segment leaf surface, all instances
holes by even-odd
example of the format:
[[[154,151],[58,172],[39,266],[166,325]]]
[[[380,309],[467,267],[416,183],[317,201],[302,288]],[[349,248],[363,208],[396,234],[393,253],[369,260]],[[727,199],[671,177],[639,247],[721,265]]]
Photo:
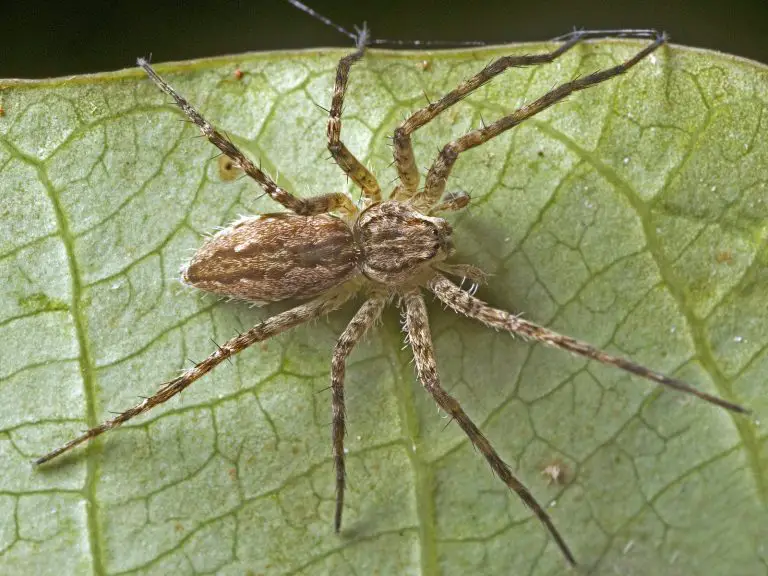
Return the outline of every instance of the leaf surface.
[[[0,564],[4,573],[71,574],[560,574],[565,564],[544,530],[419,388],[394,308],[352,356],[347,375],[349,489],[342,536],[332,533],[334,489],[330,449],[330,396],[327,391],[331,349],[355,306],[244,352],[165,405],[53,465],[34,470],[29,461],[138,400],[222,341],[286,306],[258,308],[205,296],[178,283],[177,271],[206,234],[240,215],[277,209],[249,179],[224,179],[214,150],[139,71],[130,71],[37,82],[0,81],[0,342]],[[447,189],[470,191],[473,206],[452,220],[460,261],[476,264],[492,274],[482,299],[745,404],[760,418],[768,407],[768,69],[725,55],[674,47],[663,49],[624,76],[586,90],[459,159]],[[759,424],[604,367],[486,329],[432,305],[431,320],[443,381],[550,513],[581,563],[598,574],[756,574],[768,571],[768,440]],[[161,74],[287,188],[303,196],[353,188],[326,156],[325,122],[339,50],[241,55],[158,67]],[[395,174],[386,138],[406,114],[435,99],[502,53],[530,53],[544,47],[528,45],[440,54],[373,52],[352,72],[342,137],[389,191]],[[578,47],[550,66],[511,70],[415,133],[416,155],[424,171],[442,144],[537,97],[558,83],[630,57],[640,44],[605,42]],[[553,463],[563,468],[563,482],[548,483],[542,471]]]

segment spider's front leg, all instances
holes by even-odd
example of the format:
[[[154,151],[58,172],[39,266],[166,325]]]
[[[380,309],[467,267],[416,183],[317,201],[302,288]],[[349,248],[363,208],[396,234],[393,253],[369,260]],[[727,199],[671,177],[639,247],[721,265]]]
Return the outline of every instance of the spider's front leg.
[[[556,39],[565,42],[553,51],[539,54],[502,57],[492,62],[475,75],[435,102],[415,112],[396,129],[394,135],[394,158],[400,182],[392,197],[402,200],[413,198],[416,205],[424,210],[429,210],[443,195],[445,184],[453,164],[460,153],[481,144],[566,97],[571,93],[594,85],[625,72],[665,42],[666,36],[653,30],[608,30],[604,31],[577,31]],[[509,68],[527,66],[552,62],[582,40],[605,37],[617,37],[653,39],[652,43],[632,58],[619,65],[561,85],[533,103],[481,130],[476,130],[445,146],[429,171],[424,191],[418,192],[419,176],[410,135],[447,109]]]
[[[533,512],[545,526],[570,564],[575,565],[575,558],[552,522],[549,516],[525,486],[515,477],[510,468],[501,458],[487,439],[464,411],[458,402],[442,388],[439,380],[434,349],[430,332],[426,307],[423,297],[418,290],[405,294],[404,301],[406,316],[405,328],[412,348],[418,377],[424,387],[431,395],[440,408],[450,415],[453,420],[457,421],[472,443],[483,455],[493,470],[508,487],[516,492],[518,496]]]
[[[36,460],[35,464],[43,464],[81,444],[121,425],[139,415],[165,402],[185,389],[225,360],[233,356],[257,342],[266,340],[291,328],[327,314],[337,309],[351,296],[343,291],[324,295],[306,303],[276,315],[255,326],[248,331],[231,339],[223,345],[217,346],[217,350],[178,377],[163,384],[155,394],[121,413],[116,417],[88,430],[83,434]]]
[[[394,132],[393,141],[393,153],[400,183],[393,193],[392,198],[406,200],[417,193],[420,177],[412,145],[411,135],[441,113],[509,68],[541,64],[551,62],[572,47],[583,38],[580,34],[568,39],[563,45],[550,52],[533,55],[505,56],[493,61],[479,72],[436,101],[410,115]]]
[[[340,210],[350,214],[356,214],[356,209],[348,197],[341,193],[332,193],[304,199],[299,198],[277,185],[273,180],[242,153],[229,138],[224,136],[211,124],[182,96],[159,75],[155,71],[145,59],[139,58],[136,63],[144,69],[151,80],[165,93],[172,97],[174,101],[189,119],[193,123],[198,127],[202,134],[224,154],[230,158],[235,166],[257,182],[271,198],[296,214],[307,216],[327,213],[336,210]]]
[[[357,186],[361,187],[364,197],[371,202],[377,202],[381,200],[381,192],[379,184],[371,172],[352,154],[341,140],[341,118],[344,99],[351,67],[363,57],[368,37],[368,29],[364,27],[358,34],[356,51],[342,58],[338,64],[327,128],[328,148],[332,156],[337,164]]]
[[[709,403],[729,410],[736,413],[750,413],[747,409],[735,403],[699,390],[687,383],[654,371],[624,358],[609,354],[586,343],[558,333],[514,315],[504,310],[494,308],[458,287],[445,277],[438,274],[427,283],[427,288],[431,291],[445,304],[456,312],[477,320],[492,328],[518,334],[522,336],[550,346],[566,350],[574,354],[609,365],[618,367],[623,370],[675,390],[695,396]]]
[[[424,190],[414,195],[413,200],[416,206],[430,207],[443,196],[447,180],[454,164],[461,153],[482,144],[560,101],[574,92],[588,88],[616,76],[624,73],[658,48],[666,41],[666,35],[657,33],[654,41],[625,62],[610,68],[598,71],[558,86],[531,103],[520,108],[513,113],[498,120],[487,126],[472,131],[444,146],[428,172]]]

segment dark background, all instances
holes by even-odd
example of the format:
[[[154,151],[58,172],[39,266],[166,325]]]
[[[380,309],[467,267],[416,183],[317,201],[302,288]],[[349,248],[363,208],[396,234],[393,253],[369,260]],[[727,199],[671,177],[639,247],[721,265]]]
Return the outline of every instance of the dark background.
[[[195,58],[249,51],[350,45],[350,40],[280,0],[145,1],[99,0],[49,2],[4,2],[0,3],[0,77],[36,78],[120,69],[132,66],[137,56],[152,54],[155,62]],[[544,40],[568,32],[575,26],[588,28],[655,27],[668,31],[674,42],[720,50],[768,63],[768,0],[652,0],[631,3],[594,0],[488,0],[388,0],[379,2],[359,0],[305,0],[309,5],[348,29],[366,20],[376,37],[408,39],[483,40],[492,43]]]

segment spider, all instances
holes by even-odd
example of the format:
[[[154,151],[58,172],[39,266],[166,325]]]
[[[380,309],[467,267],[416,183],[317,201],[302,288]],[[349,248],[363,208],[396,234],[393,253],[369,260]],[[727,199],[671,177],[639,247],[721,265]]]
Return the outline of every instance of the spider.
[[[184,283],[219,295],[263,303],[291,299],[306,300],[293,308],[275,315],[221,345],[204,360],[163,385],[148,398],[36,460],[40,465],[166,402],[225,360],[254,344],[332,312],[360,292],[366,299],[337,341],[331,362],[332,420],[332,455],[335,471],[336,495],[334,530],[340,532],[345,492],[345,363],[351,352],[389,303],[396,301],[404,313],[404,328],[414,356],[417,378],[439,407],[456,421],[502,482],[514,491],[546,528],[569,564],[576,565],[574,556],[544,509],[516,476],[457,401],[440,384],[423,291],[432,292],[447,308],[484,324],[618,368],[740,414],[748,411],[741,406],[701,391],[685,383],[493,307],[474,296],[475,287],[484,280],[483,272],[471,265],[447,263],[455,251],[450,224],[436,214],[464,209],[470,202],[469,194],[444,192],[453,166],[464,151],[479,146],[576,92],[624,73],[666,43],[666,35],[652,30],[575,31],[557,39],[561,45],[550,52],[498,58],[438,100],[414,112],[394,130],[393,145],[398,182],[385,201],[375,176],[353,155],[341,140],[342,110],[351,67],[363,58],[369,39],[365,27],[357,34],[355,51],[339,60],[327,127],[328,148],[337,165],[362,191],[360,208],[341,192],[300,199],[279,186],[169,85],[143,58],[137,61],[150,78],[233,164],[254,180],[288,212],[243,217],[207,240],[180,273]],[[583,40],[617,36],[645,39],[651,42],[625,62],[561,84],[534,101],[488,125],[469,132],[443,146],[427,174],[422,188],[411,140],[413,133],[463,98],[509,68],[550,63]],[[448,276],[471,279],[474,287],[466,292]]]

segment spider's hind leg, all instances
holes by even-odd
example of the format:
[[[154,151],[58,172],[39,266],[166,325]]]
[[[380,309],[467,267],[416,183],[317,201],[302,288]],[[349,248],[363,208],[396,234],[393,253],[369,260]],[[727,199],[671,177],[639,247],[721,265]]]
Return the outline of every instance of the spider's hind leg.
[[[347,196],[341,193],[332,193],[304,199],[295,196],[275,183],[272,179],[257,166],[225,135],[218,130],[208,121],[182,96],[159,75],[145,59],[139,58],[136,63],[142,67],[149,77],[163,92],[172,97],[177,106],[182,110],[189,120],[196,125],[203,135],[225,155],[231,159],[233,164],[258,183],[271,198],[296,214],[308,216],[339,210],[353,215],[357,210]]]
[[[134,406],[97,426],[92,428],[58,448],[37,459],[34,464],[43,464],[81,444],[111,430],[167,401],[181,392],[221,363],[256,343],[266,340],[286,330],[320,317],[340,307],[352,295],[342,292],[327,294],[266,319],[246,332],[231,339],[222,345],[217,345],[217,349],[204,360],[196,364],[179,376],[163,384],[156,393]]]

